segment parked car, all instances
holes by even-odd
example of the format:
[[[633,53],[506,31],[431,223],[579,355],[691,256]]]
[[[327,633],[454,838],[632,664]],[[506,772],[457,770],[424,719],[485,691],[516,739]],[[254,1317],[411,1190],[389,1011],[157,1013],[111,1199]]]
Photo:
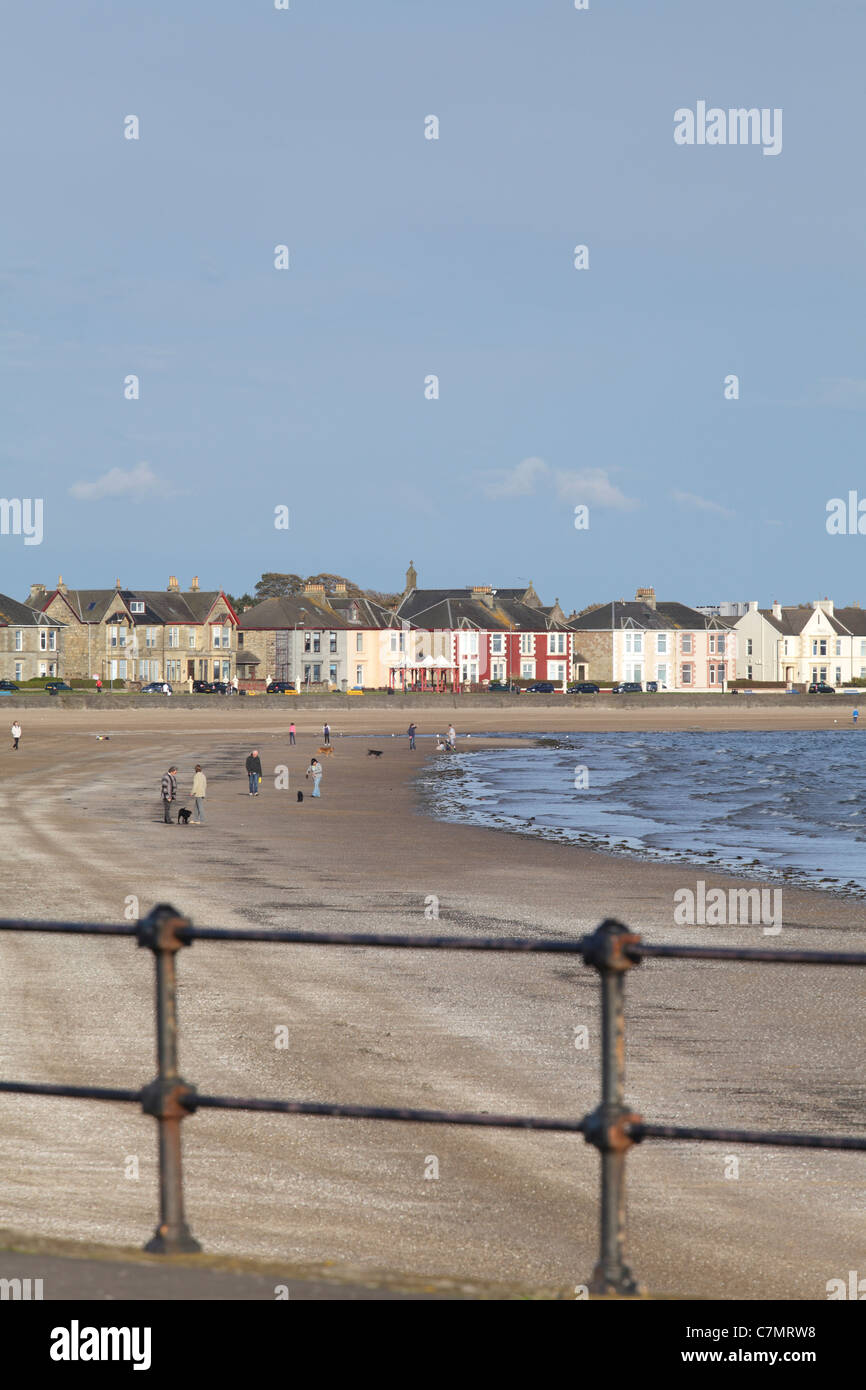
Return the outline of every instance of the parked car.
[[[497,681],[490,681],[487,687],[488,691],[494,693],[520,693],[521,687],[513,682],[506,682],[495,680]]]
[[[46,692],[53,694],[63,691],[71,691],[72,687],[63,680],[47,682],[44,688]]]
[[[540,681],[526,687],[526,693],[555,693],[558,687],[552,682],[544,681]]]
[[[267,687],[266,694],[291,693],[295,693],[295,686],[293,682],[289,681],[279,681],[273,680]]]
[[[172,693],[172,687],[169,682],[152,682],[142,687],[140,693],[150,693],[163,694],[167,684],[169,693]]]
[[[579,682],[568,686],[568,693],[587,694],[595,694],[599,693],[600,688],[597,684],[590,682]]]
[[[192,689],[192,693],[202,693],[206,694],[215,693],[216,688],[214,683],[207,680],[199,679],[201,680],[193,680]]]
[[[824,681],[819,681],[809,685],[808,690],[808,694],[831,694],[835,695],[836,692],[835,687]]]
[[[643,685],[639,682],[621,682],[613,686],[612,693],[643,693]]]
[[[19,690],[19,686],[13,681],[6,679],[2,679],[0,682],[0,691],[4,691],[11,692]]]

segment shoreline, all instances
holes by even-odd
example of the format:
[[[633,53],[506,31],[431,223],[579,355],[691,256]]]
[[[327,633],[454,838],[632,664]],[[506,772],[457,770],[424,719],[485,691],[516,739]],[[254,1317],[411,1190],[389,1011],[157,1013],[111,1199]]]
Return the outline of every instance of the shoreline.
[[[325,767],[321,802],[295,801],[321,723],[302,720],[296,749],[287,748],[288,710],[249,721],[267,773],[260,799],[246,796],[242,760],[249,748],[215,711],[167,722],[159,711],[114,716],[107,744],[92,711],[52,712],[50,724],[28,720],[18,755],[0,748],[0,795],[10,843],[0,867],[5,915],[122,921],[126,899],[171,902],[201,925],[300,925],[321,930],[430,932],[433,896],[438,934],[579,936],[614,914],[652,941],[763,944],[755,928],[674,927],[670,903],[684,866],[649,864],[548,841],[430,819],[418,805],[413,779],[426,762],[424,744],[412,756],[384,712],[342,729],[382,740],[383,758],[368,758],[364,738],[338,739]],[[598,983],[580,964],[503,956],[198,943],[180,958],[180,1060],[183,1074],[204,1092],[511,1112],[580,1115],[598,1103]],[[184,1125],[188,1218],[207,1253],[379,1269],[551,1288],[585,1282],[596,1259],[598,1162],[588,1145],[569,1138],[355,1121],[209,1113]],[[627,985],[627,1099],[645,1118],[663,1123],[862,1133],[862,1001],[856,971],[647,961]],[[724,1145],[646,1142],[630,1158],[628,1254],[652,1293],[713,1298],[823,1298],[826,1278],[855,1266],[863,1232],[859,1155],[802,1151],[741,1152],[741,1181],[724,1181]],[[0,1044],[3,1074],[27,1080],[138,1087],[153,1074],[151,970],[128,941],[4,936]],[[47,1237],[134,1245],[151,1235],[156,1208],[153,1122],[127,1107],[0,1096],[0,1163],[6,1226]],[[816,890],[785,890],[790,918],[774,947],[866,949],[862,906]],[[172,758],[181,767],[180,791],[197,760],[209,775],[206,827],[188,830],[159,823],[158,777]],[[280,762],[291,770],[287,797],[270,783]],[[123,1161],[139,1154],[141,1180],[124,1181]],[[578,1022],[591,1030],[587,1053],[573,1047]],[[276,1052],[273,1029],[289,1028],[290,1048]],[[424,1161],[439,1159],[440,1180],[424,1181]],[[742,881],[705,870],[713,884]]]

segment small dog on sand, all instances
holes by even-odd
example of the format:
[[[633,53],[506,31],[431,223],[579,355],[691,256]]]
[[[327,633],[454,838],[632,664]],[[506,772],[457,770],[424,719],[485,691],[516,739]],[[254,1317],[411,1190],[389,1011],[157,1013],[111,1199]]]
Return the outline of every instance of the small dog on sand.
[[[368,749],[368,756],[381,757],[382,755],[382,750]]]
[[[177,823],[179,824],[188,825],[191,815],[191,811],[185,808],[183,808],[178,810],[177,817]]]
[[[328,756],[332,755],[333,751],[333,747],[330,745],[326,745],[318,748],[318,753],[323,756],[327,755]]]

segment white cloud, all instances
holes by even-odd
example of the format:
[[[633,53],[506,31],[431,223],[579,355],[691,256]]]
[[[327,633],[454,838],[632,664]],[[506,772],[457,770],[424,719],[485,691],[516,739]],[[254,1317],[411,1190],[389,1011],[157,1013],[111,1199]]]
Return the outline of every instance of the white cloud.
[[[841,378],[833,380],[826,380],[821,383],[818,399],[818,404],[827,406],[860,409],[866,409],[866,379]]]
[[[730,519],[734,517],[735,513],[716,502],[691,493],[673,490],[671,495],[678,504],[696,510],[709,512]]]
[[[493,470],[482,475],[482,485],[487,496],[491,498],[513,498],[534,494],[538,482],[549,474],[549,467],[542,459],[531,457],[523,460],[511,469]]]
[[[484,492],[489,498],[512,499],[534,495],[543,484],[551,484],[560,500],[611,509],[628,510],[640,506],[639,501],[628,497],[610,480],[607,470],[599,468],[589,468],[578,470],[553,470],[542,458],[528,457],[510,469],[492,470],[479,476]]]
[[[110,497],[126,497],[138,501],[147,497],[168,496],[173,495],[175,490],[169,483],[157,477],[145,461],[128,470],[113,468],[92,482],[76,482],[68,489],[71,495],[80,500],[92,501]]]
[[[610,480],[607,470],[599,468],[588,468],[580,470],[557,470],[555,474],[555,484],[558,495],[563,501],[619,510],[633,510],[641,505],[638,499],[628,497]]]

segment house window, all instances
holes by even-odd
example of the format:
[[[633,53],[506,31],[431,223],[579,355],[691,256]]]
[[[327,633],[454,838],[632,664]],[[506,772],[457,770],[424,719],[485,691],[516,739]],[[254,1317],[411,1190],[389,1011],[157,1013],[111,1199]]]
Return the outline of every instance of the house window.
[[[835,655],[838,657],[842,655],[842,640],[838,637],[835,641]]]
[[[548,663],[548,680],[565,683],[566,675],[566,666],[564,662]]]
[[[188,645],[190,649],[195,649],[196,645],[196,630],[191,627],[188,631]]]
[[[143,659],[138,661],[138,676],[140,680],[146,681],[148,673],[148,661]]]
[[[392,631],[390,635],[390,652],[395,653],[399,652],[401,653],[405,652],[405,633],[402,631],[398,632]]]
[[[130,602],[130,612],[136,614],[143,614],[145,611],[145,605],[143,601],[134,600]]]
[[[320,653],[321,649],[321,638],[322,634],[318,631],[314,631],[312,635],[313,639],[313,644],[312,649],[313,653]],[[318,676],[314,679],[319,680]],[[317,666],[316,669],[320,669]]]
[[[24,676],[23,674],[24,668],[23,662],[17,661],[15,664],[15,676],[14,678],[16,681],[23,680]]]
[[[625,650],[626,654],[641,654],[643,651],[643,634],[639,632],[627,631],[625,634]]]
[[[725,647],[726,639],[724,634],[718,634],[717,639],[717,651],[718,655],[723,655],[725,652]]]
[[[309,631],[305,631],[304,636],[304,652],[310,652],[311,650],[312,635]]]
[[[691,664],[685,664],[682,668],[682,678],[681,683],[684,685],[688,685],[692,684],[692,673],[693,669]]]
[[[533,634],[521,634],[519,649],[521,655],[532,655],[534,651],[534,638]]]
[[[40,630],[40,650],[44,651],[48,650],[52,651],[56,650],[56,632],[54,629],[46,630],[44,628]]]
[[[23,638],[24,638],[24,634],[22,630],[16,630],[15,635],[15,651],[23,651],[24,647]]]
[[[749,656],[753,655],[753,639],[747,639],[747,655]]]
[[[330,683],[335,684],[337,683],[337,665],[332,663],[329,667],[329,679]]]
[[[216,625],[212,625],[212,646],[216,648],[220,648],[222,644],[222,626],[214,624]]]
[[[490,640],[490,647],[491,655],[502,655],[504,651],[504,638],[502,634],[492,634]]]
[[[860,656],[866,656],[866,639],[861,639],[860,644]]]
[[[682,636],[682,652],[685,654],[691,654],[693,650],[693,641],[692,634],[688,633],[684,633]],[[687,669],[691,670],[691,666]]]
[[[657,666],[656,673],[656,680],[660,687],[667,685],[667,664],[662,664]]]
[[[156,646],[156,629],[152,627],[147,627],[145,630],[145,642],[146,648],[152,648]]]
[[[747,678],[750,682],[753,678],[753,669],[752,665],[747,665]]]
[[[359,631],[356,635],[356,651],[359,652],[363,651],[363,633]]]
[[[709,635],[709,650],[710,654],[715,654],[716,650],[716,638],[714,634]]]
[[[170,627],[166,630],[168,635],[167,646],[170,648],[176,648],[180,646],[179,627]]]
[[[812,644],[812,656],[816,655],[823,656],[827,655],[827,639],[813,639]]]
[[[534,661],[523,661],[521,664],[521,677],[525,679],[533,679],[535,674],[535,665]]]
[[[125,680],[127,677],[127,662],[125,659],[121,659],[118,664],[119,670],[119,678]]]
[[[835,674],[835,683],[837,686],[842,684],[842,675],[840,667],[836,667]]]
[[[337,636],[336,632],[329,632],[329,652],[332,654],[336,654],[337,650]]]
[[[658,633],[656,639],[656,646],[657,654],[667,654],[668,649],[666,633]]]
[[[565,634],[561,633],[553,633],[548,635],[548,654],[564,654],[566,650],[565,641]]]
[[[505,665],[504,661],[494,661],[491,664],[491,679],[494,681],[504,681],[506,677]]]
[[[364,667],[361,665],[356,665],[356,671],[355,684],[362,687],[364,683]]]
[[[319,683],[321,678],[321,668],[320,664],[304,665],[304,678],[306,682]]]
[[[39,631],[39,648],[42,652],[47,650],[47,639],[48,635],[46,630],[44,628]]]

